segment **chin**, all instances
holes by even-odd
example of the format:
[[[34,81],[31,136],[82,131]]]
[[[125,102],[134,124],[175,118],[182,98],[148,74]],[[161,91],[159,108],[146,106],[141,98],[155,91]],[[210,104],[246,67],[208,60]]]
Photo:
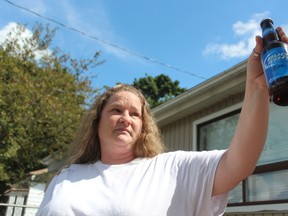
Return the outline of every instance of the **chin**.
[[[129,147],[134,145],[135,141],[134,143],[132,142],[130,141],[132,140],[126,140],[120,139],[122,140],[118,140],[116,143],[117,146],[125,147]]]
[[[122,136],[118,136],[116,140],[114,141],[117,143],[123,145],[129,145],[134,141],[130,138],[132,137]]]

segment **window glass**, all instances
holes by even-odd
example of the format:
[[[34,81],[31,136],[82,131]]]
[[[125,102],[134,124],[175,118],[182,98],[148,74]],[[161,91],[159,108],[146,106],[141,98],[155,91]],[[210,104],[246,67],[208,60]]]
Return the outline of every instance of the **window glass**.
[[[247,189],[246,191],[247,195],[247,201],[249,202],[262,201],[281,200],[288,199],[288,181],[286,181],[288,178],[288,170],[282,170],[280,171],[276,171],[272,172],[253,175],[247,178]]]
[[[258,162],[258,165],[262,165],[272,163],[288,160],[288,141],[287,143],[288,137],[288,116],[287,107],[284,107],[278,106],[273,103],[271,103],[270,107],[269,126],[267,140],[260,158]]]
[[[218,120],[212,121],[198,126],[199,142],[199,150],[204,150],[223,149],[227,149],[234,135],[239,116],[239,112],[235,113],[232,113],[223,118],[219,118]],[[239,203],[243,202],[242,195],[242,183],[239,183],[233,190],[229,192],[228,203]]]
[[[239,113],[232,115],[204,125],[204,124],[199,126],[199,144],[200,150],[204,150],[223,149],[227,149],[233,137],[238,120],[239,116]]]
[[[238,184],[233,190],[229,192],[228,199],[228,203],[239,203],[243,202],[242,189],[242,182]]]

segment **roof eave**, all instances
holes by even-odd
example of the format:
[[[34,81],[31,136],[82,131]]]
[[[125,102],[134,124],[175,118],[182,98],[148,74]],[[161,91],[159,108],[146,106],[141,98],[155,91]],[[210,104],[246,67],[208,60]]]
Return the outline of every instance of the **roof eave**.
[[[215,76],[192,88],[178,96],[152,109],[152,111],[156,119],[159,126],[162,126],[167,124],[203,109],[223,100],[224,99],[236,94],[243,92],[245,88],[246,74],[246,62],[248,61],[244,61],[239,64]]]

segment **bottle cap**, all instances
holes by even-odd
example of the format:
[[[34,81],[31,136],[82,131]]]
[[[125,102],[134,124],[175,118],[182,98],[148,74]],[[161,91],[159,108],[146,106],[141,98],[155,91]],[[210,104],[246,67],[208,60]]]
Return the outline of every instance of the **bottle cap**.
[[[274,23],[272,19],[270,18],[266,18],[262,20],[260,24],[260,25],[262,29],[264,24],[272,23],[273,26],[274,24]]]

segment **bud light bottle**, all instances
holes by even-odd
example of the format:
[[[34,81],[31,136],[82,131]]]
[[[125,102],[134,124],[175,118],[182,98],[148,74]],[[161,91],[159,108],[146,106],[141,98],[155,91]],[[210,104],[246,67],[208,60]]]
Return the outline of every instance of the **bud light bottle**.
[[[270,95],[274,103],[280,106],[288,106],[288,48],[287,44],[281,41],[279,36],[274,26],[274,22],[269,18],[265,18],[267,19],[262,20],[260,24],[262,30],[263,46],[263,50],[261,54],[261,60],[266,80],[269,90]]]

